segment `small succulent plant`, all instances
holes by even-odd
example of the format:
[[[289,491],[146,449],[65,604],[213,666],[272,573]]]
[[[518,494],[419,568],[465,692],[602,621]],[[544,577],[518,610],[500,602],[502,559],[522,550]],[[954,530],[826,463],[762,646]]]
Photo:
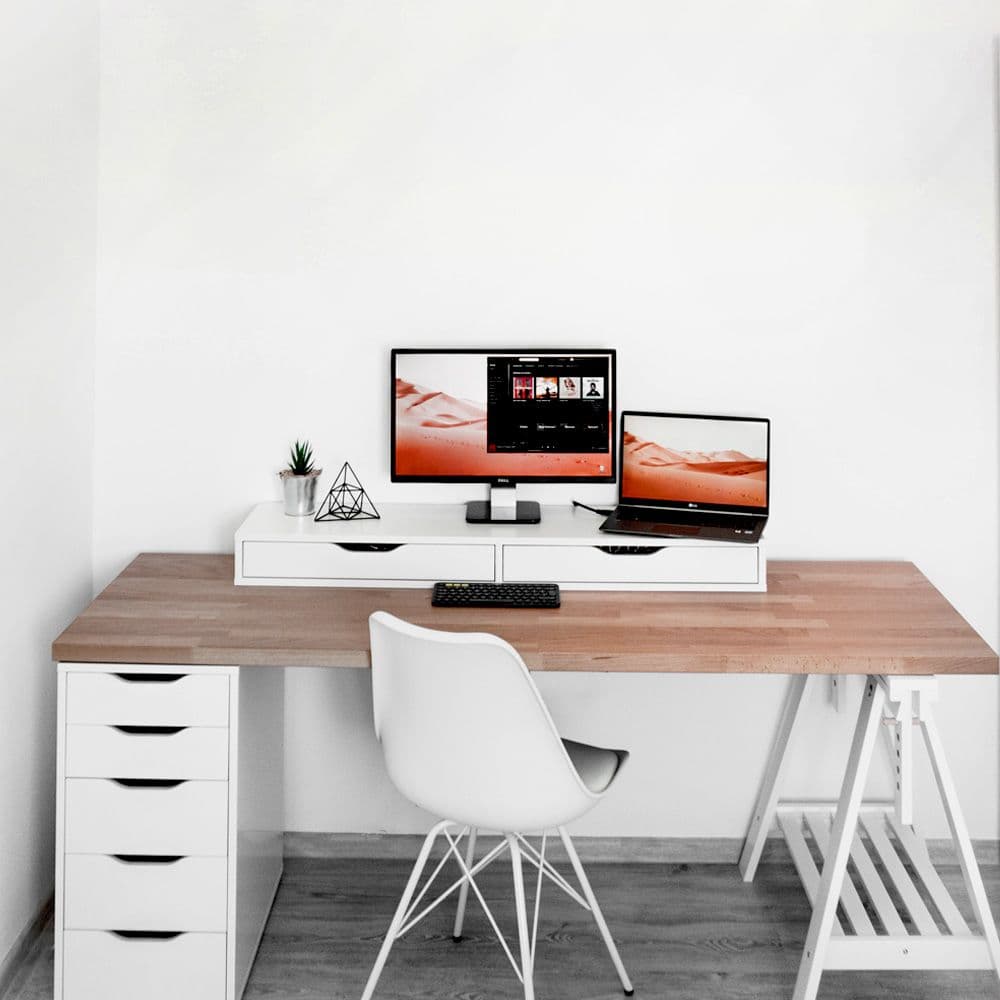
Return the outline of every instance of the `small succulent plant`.
[[[313,454],[312,449],[308,441],[301,442],[297,441],[290,449],[290,460],[285,473],[295,476],[307,476],[313,472]]]

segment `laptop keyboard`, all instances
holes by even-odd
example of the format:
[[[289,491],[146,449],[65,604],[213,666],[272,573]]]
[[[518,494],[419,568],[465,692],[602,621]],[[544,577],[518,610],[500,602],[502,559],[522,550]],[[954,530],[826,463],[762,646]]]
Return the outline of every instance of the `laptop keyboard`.
[[[697,538],[738,542],[750,542],[759,535],[763,525],[763,519],[755,516],[733,515],[721,512],[715,512],[657,509],[620,506],[616,511],[601,527],[603,531],[651,535],[667,538]]]
[[[695,537],[701,534],[702,530],[700,526],[673,524],[667,524],[660,521],[641,519],[628,519],[617,517],[616,521],[617,527],[639,531],[646,533],[660,533],[674,537],[681,536]]]

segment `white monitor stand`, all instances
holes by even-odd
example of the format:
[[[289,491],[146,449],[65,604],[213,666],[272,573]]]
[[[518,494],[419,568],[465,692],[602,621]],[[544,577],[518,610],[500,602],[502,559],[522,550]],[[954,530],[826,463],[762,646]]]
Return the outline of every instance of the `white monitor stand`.
[[[466,506],[466,521],[471,524],[492,523],[537,524],[542,520],[539,502],[516,500],[516,483],[502,483],[490,485],[490,499],[486,501],[469,501]]]

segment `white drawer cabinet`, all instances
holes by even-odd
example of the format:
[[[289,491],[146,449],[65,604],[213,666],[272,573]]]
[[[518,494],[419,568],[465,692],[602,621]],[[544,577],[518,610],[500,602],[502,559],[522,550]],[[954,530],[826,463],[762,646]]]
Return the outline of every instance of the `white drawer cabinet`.
[[[59,664],[58,698],[55,1000],[181,1000],[240,1000],[282,870],[283,671],[265,668],[67,664]]]
[[[121,727],[71,724],[66,727],[66,773],[68,777],[134,778],[144,779],[204,779],[225,780],[228,775],[229,734],[227,728]]]
[[[225,858],[228,848],[228,782],[219,781],[147,782],[143,784],[107,779],[70,778],[65,781],[65,848],[68,853],[190,855]]]
[[[226,995],[227,957],[227,936],[219,933],[187,933],[165,938],[127,937],[104,931],[76,931],[65,932],[63,943],[63,982],[61,1000],[206,1000],[218,1000]]]
[[[65,870],[64,924],[67,930],[86,929],[140,931],[179,931],[226,932],[227,862],[225,857],[184,857],[177,859],[152,855],[133,855],[113,856],[67,853]]]

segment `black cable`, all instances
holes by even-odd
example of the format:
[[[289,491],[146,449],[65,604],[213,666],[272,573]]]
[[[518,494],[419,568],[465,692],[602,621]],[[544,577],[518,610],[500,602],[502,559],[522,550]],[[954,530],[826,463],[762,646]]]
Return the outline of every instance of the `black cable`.
[[[579,507],[603,516],[607,516],[613,513],[613,509],[602,509],[593,507],[574,499],[572,503],[574,507]]]

